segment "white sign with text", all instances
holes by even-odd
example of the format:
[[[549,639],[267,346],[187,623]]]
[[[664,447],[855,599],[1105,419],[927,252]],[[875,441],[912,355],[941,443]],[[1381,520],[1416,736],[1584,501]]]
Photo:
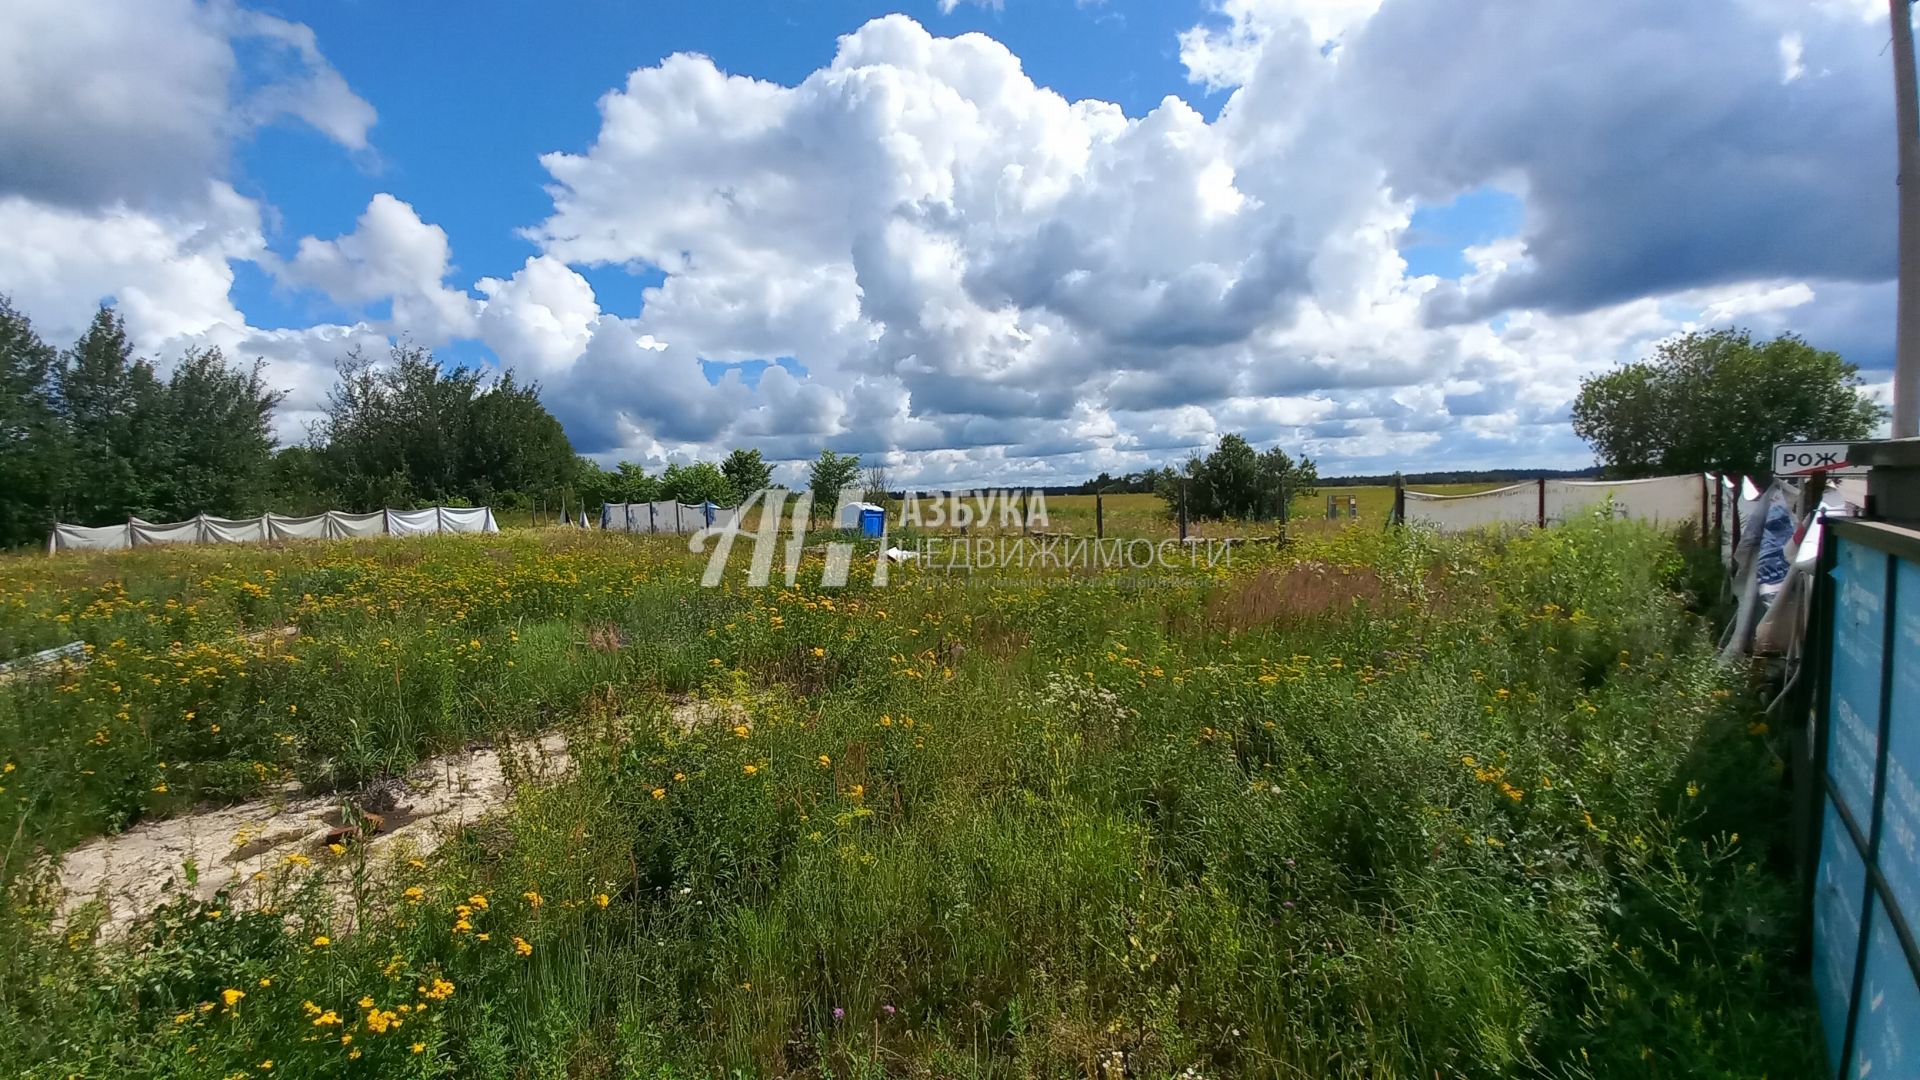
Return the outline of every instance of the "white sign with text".
[[[1845,442],[1776,443],[1773,450],[1772,471],[1777,475],[1807,475],[1817,471],[1830,476],[1865,476],[1868,470],[1865,466],[1853,466],[1846,463],[1850,444]]]

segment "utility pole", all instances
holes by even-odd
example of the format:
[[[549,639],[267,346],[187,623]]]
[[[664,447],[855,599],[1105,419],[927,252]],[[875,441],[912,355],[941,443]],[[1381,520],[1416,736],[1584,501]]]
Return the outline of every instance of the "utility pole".
[[[1896,326],[1896,359],[1892,432],[1894,439],[1920,435],[1920,90],[1916,86],[1915,57],[1910,0],[1890,0],[1898,133],[1898,235],[1899,259]]]

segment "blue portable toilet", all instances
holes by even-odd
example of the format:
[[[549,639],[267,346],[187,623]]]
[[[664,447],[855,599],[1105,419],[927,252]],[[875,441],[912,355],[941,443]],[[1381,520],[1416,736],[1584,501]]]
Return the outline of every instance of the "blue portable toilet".
[[[885,513],[882,508],[874,506],[866,506],[861,509],[859,517],[859,524],[861,535],[865,538],[879,539],[885,534]]]

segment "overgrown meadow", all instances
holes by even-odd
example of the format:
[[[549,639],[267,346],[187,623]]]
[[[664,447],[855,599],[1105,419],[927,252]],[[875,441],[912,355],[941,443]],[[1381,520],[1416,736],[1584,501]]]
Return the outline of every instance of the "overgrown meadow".
[[[1630,523],[1594,520],[1555,530],[1462,538],[1361,527],[1234,553],[1232,564],[1124,573],[894,571],[890,585],[821,590],[815,554],[794,588],[729,585],[705,590],[683,540],[558,532],[0,560],[0,657],[83,640],[91,660],[0,685],[0,808],[7,904],[0,921],[0,1061],[25,1076],[1581,1077],[1808,1076],[1819,1069],[1782,850],[1788,829],[1780,757],[1742,672],[1717,665],[1674,538]],[[349,843],[276,868],[264,902],[174,903],[123,938],[97,933],[86,908],[58,918],[50,860],[88,838],[211,803],[268,797],[292,784],[346,794],[438,751],[559,730],[569,735],[574,768],[423,858],[376,861]],[[312,875],[329,860],[355,863],[351,903],[327,897]],[[669,710],[690,697],[713,704],[690,726]]]

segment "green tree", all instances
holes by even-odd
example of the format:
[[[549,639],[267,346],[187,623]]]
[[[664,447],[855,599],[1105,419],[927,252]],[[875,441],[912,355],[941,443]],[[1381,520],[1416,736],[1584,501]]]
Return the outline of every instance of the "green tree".
[[[269,470],[267,505],[276,512],[293,515],[314,514],[343,505],[342,499],[332,486],[323,454],[313,446],[296,445],[283,448],[274,454]]]
[[[1297,462],[1278,446],[1261,453],[1259,457],[1259,469],[1261,498],[1256,516],[1271,518],[1279,516],[1279,500],[1284,497],[1289,503],[1297,497],[1310,497],[1317,492],[1318,477],[1316,463],[1303,455]]]
[[[1261,480],[1258,455],[1242,435],[1230,433],[1222,437],[1216,448],[1199,463],[1189,495],[1189,517],[1250,519],[1261,502]]]
[[[1189,519],[1258,519],[1277,515],[1279,498],[1283,487],[1288,497],[1313,493],[1317,485],[1317,467],[1306,457],[1297,462],[1278,447],[1257,453],[1243,435],[1229,432],[1206,457],[1192,456],[1182,467],[1150,472],[1152,488],[1166,503],[1169,514],[1177,514],[1183,487]]]
[[[617,466],[612,487],[613,502],[652,502],[663,498],[660,481],[647,476],[642,466],[628,461],[620,461]]]
[[[720,468],[709,462],[697,462],[689,465],[670,463],[660,477],[660,485],[665,498],[685,504],[696,505],[710,501],[722,507],[734,503],[734,492]]]
[[[772,467],[763,460],[761,452],[757,449],[735,448],[718,466],[732,488],[736,500],[743,499],[752,493],[772,486]]]
[[[519,385],[509,370],[496,383],[473,398],[469,406],[461,494],[476,505],[521,505],[535,498],[551,505],[565,492],[573,477],[577,459],[560,423],[540,403],[537,384]]]
[[[1861,392],[1857,368],[1833,352],[1817,349],[1791,333],[1759,343],[1744,329],[1691,332],[1660,344],[1651,358],[1585,379],[1572,409],[1574,432],[1591,444],[1610,476],[1625,478],[1703,471],[1765,476],[1770,470],[1772,445],[1782,441],[1867,439],[1885,416],[1885,410]]]
[[[585,507],[595,507],[608,502],[621,501],[613,497],[615,476],[591,458],[581,455],[575,461],[572,485],[575,496]]]
[[[164,452],[164,465],[152,490],[153,509],[166,520],[180,520],[202,512],[218,516],[253,516],[265,509],[272,481],[272,463],[275,441],[272,431],[273,412],[285,394],[266,388],[261,361],[244,370],[227,366],[218,348],[189,350],[173,370],[166,385],[157,426],[160,431],[157,444],[141,448],[150,460]]]
[[[54,520],[66,450],[65,430],[56,407],[57,351],[40,340],[26,317],[14,309],[7,298],[0,295],[0,548],[43,541]]]
[[[813,513],[831,517],[837,506],[840,489],[858,483],[862,464],[858,455],[842,455],[823,448],[820,456],[811,464],[809,472],[809,486],[813,499]]]
[[[130,515],[157,516],[153,494],[163,475],[170,448],[162,442],[169,436],[161,417],[164,410],[162,385],[148,362],[134,358],[122,319],[109,308],[101,307],[86,332],[67,353],[56,377],[56,399],[72,448],[58,511],[64,519],[89,526],[122,521]]]
[[[444,370],[428,349],[403,343],[393,348],[386,364],[377,365],[356,350],[343,359],[318,434],[329,475],[348,508],[364,510],[432,503],[514,506],[557,499],[571,480],[577,459],[560,425],[539,401],[537,385],[519,385],[510,371],[491,385],[482,385],[482,372],[462,366]]]

